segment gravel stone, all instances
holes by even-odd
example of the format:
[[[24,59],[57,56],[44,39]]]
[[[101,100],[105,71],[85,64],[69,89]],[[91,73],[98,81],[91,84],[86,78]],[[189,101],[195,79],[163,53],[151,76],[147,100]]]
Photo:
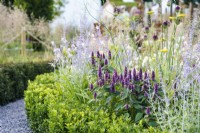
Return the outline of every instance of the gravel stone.
[[[0,106],[0,133],[32,133],[30,128],[29,127],[27,118],[25,109],[24,100],[22,99],[4,106]]]

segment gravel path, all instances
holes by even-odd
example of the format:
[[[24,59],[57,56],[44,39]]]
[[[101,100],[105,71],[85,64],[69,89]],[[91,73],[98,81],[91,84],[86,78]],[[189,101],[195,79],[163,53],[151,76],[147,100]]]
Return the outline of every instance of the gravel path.
[[[5,106],[0,106],[0,133],[31,133],[31,131],[28,125],[27,119],[25,111],[24,100],[18,100],[18,101],[11,103]]]

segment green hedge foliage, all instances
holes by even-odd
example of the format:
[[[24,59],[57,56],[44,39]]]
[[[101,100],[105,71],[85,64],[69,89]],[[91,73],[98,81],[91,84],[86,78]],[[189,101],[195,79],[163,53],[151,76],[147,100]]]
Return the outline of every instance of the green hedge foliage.
[[[161,133],[158,129],[151,127],[147,129],[144,128],[144,122],[140,121],[137,125],[131,121],[131,118],[125,114],[120,116],[116,116],[115,113],[109,114],[102,110],[95,110],[90,107],[75,96],[72,98],[68,95],[71,94],[70,90],[73,91],[73,88],[70,88],[72,84],[62,85],[61,84],[58,77],[55,73],[46,74],[37,76],[33,82],[29,82],[28,88],[25,92],[25,101],[27,114],[29,122],[33,132],[38,133],[98,133],[143,133],[141,132],[148,133]]]
[[[14,101],[23,97],[24,95],[24,90],[27,88],[28,80],[34,80],[35,77],[39,74],[41,74],[54,71],[53,70],[53,69],[49,63],[50,62],[39,62],[35,63],[30,63],[8,64],[0,65],[0,105],[4,105],[12,101]]]

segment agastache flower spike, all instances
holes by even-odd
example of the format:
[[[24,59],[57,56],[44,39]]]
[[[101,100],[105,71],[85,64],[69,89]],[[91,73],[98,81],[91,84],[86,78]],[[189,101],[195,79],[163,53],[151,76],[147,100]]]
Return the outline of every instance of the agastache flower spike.
[[[110,49],[108,53],[109,59],[111,59],[112,58]]]
[[[109,60],[105,59],[104,64],[107,65],[108,65],[108,61]]]
[[[132,93],[134,93],[135,87],[132,83],[131,87]]]
[[[100,65],[99,64],[98,72],[98,76],[101,80],[102,76],[102,69]]]
[[[93,84],[91,82],[90,86],[90,90],[93,90],[94,88]]]
[[[116,78],[114,74],[113,74],[112,78],[112,82],[115,83],[116,83]]]
[[[106,70],[105,77],[105,81],[107,82],[109,78],[109,74]]]
[[[114,75],[117,79],[118,76],[117,72],[118,71],[114,70]]]
[[[145,90],[144,95],[144,96],[148,98],[148,94]]]
[[[133,71],[129,70],[129,79],[132,80],[132,72]]]
[[[124,78],[126,78],[128,73],[128,71],[127,67],[125,67],[124,74]]]
[[[147,72],[145,72],[144,77],[145,81],[148,77]]]
[[[100,61],[102,61],[103,55],[101,53],[99,59],[100,57]]]
[[[126,86],[125,85],[125,83],[123,79],[121,82],[122,83],[122,87]]]
[[[103,58],[104,59],[105,59],[105,55],[104,52],[102,56]]]
[[[151,77],[154,82],[155,80],[155,73],[156,72],[152,71],[152,77]]]
[[[91,62],[94,67],[95,65],[95,63],[94,52],[92,52],[91,57]]]
[[[157,94],[158,94],[158,84],[155,84],[154,87],[154,93]]]
[[[150,115],[150,108],[148,106],[146,109],[146,114],[149,115]]]
[[[135,67],[133,71],[133,76],[134,80],[135,80],[137,76]]]
[[[141,81],[143,77],[142,74],[142,69],[140,68],[139,74],[139,78]]]
[[[121,73],[120,78],[121,83],[123,80],[123,75]]]
[[[115,88],[114,83],[111,83],[110,90],[111,93],[114,93],[115,92]]]
[[[97,51],[97,58],[100,58],[100,53],[101,52]]]
[[[103,79],[102,77],[100,84],[100,86],[103,86],[105,83],[104,77]]]
[[[129,109],[129,105],[127,103],[125,106],[126,111],[127,110]]]
[[[95,91],[93,97],[94,95],[94,99],[98,98],[97,97],[97,93]]]

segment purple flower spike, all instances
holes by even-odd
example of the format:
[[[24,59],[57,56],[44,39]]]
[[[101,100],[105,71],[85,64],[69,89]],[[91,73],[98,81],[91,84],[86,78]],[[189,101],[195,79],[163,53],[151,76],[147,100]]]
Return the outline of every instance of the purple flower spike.
[[[128,71],[127,67],[125,67],[124,74],[124,78],[126,78],[128,73]]]
[[[145,81],[148,77],[147,72],[145,72],[144,77]]]
[[[91,57],[91,62],[94,67],[95,65],[95,61],[96,63],[94,56],[94,52],[92,52]]]
[[[99,64],[98,72],[98,76],[101,80],[102,76],[102,69],[100,65]]]
[[[110,49],[108,53],[109,59],[111,59],[112,58]]]
[[[94,52],[92,50],[91,58],[94,58]]]
[[[152,80],[155,81],[155,73],[156,72],[152,71]]]
[[[114,70],[114,74],[112,75],[116,78],[114,79],[118,79],[118,74],[116,70]]]
[[[111,83],[110,90],[111,93],[114,93],[115,92],[115,88],[114,83]]]
[[[94,95],[94,99],[98,98],[97,97],[97,93],[95,91],[93,97]]]
[[[123,79],[123,74],[121,74],[120,76],[120,80],[122,83]]]
[[[126,111],[127,110],[129,109],[129,105],[127,103],[125,106]]]
[[[103,58],[104,59],[105,59],[105,55],[104,52],[102,56]]]
[[[100,53],[101,52],[97,51],[97,58],[100,58]]]
[[[93,84],[91,82],[90,87],[91,92],[94,88]]]
[[[180,6],[176,6],[175,10],[178,12],[180,10]]]
[[[133,73],[133,77],[136,77],[137,73],[136,75],[136,69],[134,67]]]
[[[122,83],[122,87],[126,86],[125,85],[125,83],[123,79],[121,82]]]
[[[105,81],[107,82],[109,78],[109,74],[106,70],[105,77]]]
[[[133,71],[129,70],[129,79],[132,80],[132,72]]]
[[[100,61],[102,61],[103,57],[103,55],[101,53],[99,59],[100,57]]]
[[[134,93],[135,87],[133,84],[131,88],[132,92],[133,93]]]
[[[144,95],[144,96],[148,98],[148,94],[145,90]]]
[[[107,65],[108,65],[108,61],[109,60],[105,59],[104,64]]]
[[[158,94],[158,84],[155,84],[154,87],[154,93],[157,94]]]
[[[146,110],[146,114],[149,115],[150,115],[150,107],[147,107]]]
[[[103,87],[101,86],[105,85],[105,81],[103,77],[99,82],[101,83],[99,83],[100,85],[98,86]]]
[[[141,81],[143,77],[142,73],[142,69],[140,68],[139,74],[139,78]]]
[[[115,83],[116,83],[116,78],[114,74],[113,74],[112,78],[112,82]]]

